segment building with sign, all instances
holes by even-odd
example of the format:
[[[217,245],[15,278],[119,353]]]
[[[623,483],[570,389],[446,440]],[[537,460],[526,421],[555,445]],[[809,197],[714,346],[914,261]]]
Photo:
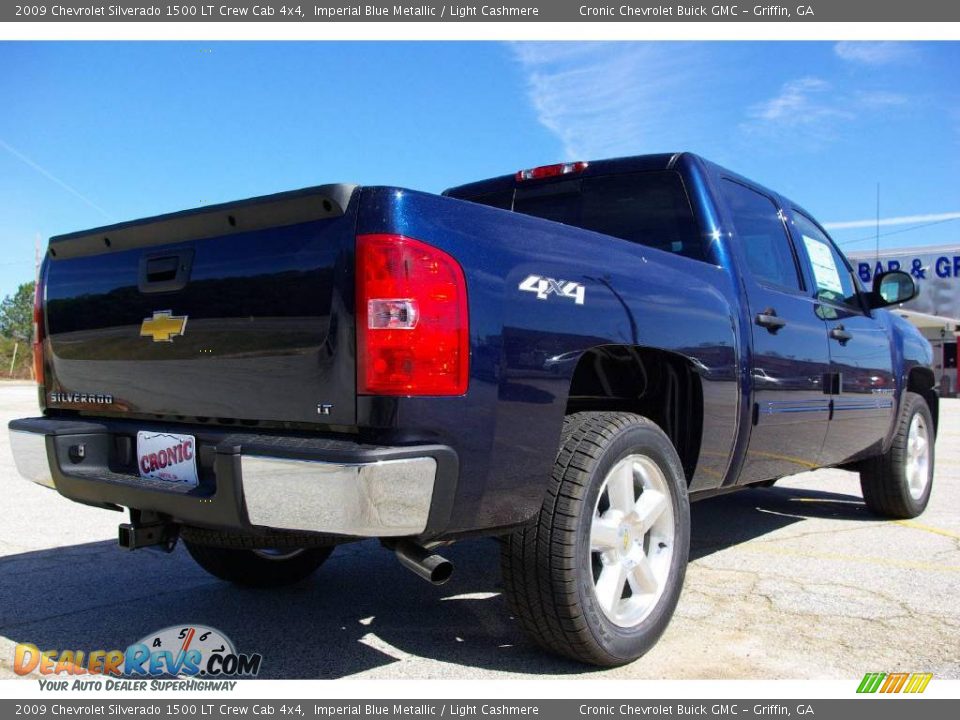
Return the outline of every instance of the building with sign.
[[[857,252],[849,254],[849,258],[864,287],[871,287],[873,278],[880,272],[897,269],[909,272],[919,285],[920,292],[917,298],[892,310],[916,325],[934,347],[934,367],[940,386],[940,396],[953,397],[958,396],[957,350],[958,331],[960,331],[960,246],[940,246],[881,251],[878,257],[875,252]]]

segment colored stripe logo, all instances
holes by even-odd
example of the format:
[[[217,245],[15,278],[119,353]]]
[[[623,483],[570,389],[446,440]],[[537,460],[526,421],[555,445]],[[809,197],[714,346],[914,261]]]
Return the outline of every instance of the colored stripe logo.
[[[916,694],[923,693],[933,676],[932,673],[867,673],[863,678],[856,692],[863,694],[883,693],[887,694],[894,693],[903,693]]]

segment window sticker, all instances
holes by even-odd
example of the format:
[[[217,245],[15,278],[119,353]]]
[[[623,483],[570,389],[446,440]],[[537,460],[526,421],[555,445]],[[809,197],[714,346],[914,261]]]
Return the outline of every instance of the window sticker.
[[[806,235],[802,235],[813,269],[818,289],[834,293],[842,297],[843,289],[840,277],[830,248],[826,243]]]

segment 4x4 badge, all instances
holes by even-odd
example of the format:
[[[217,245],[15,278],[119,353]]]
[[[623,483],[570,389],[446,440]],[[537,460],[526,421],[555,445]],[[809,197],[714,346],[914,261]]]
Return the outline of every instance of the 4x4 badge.
[[[583,305],[585,300],[585,286],[576,282],[561,280],[534,275],[530,275],[519,284],[518,289],[522,291],[533,292],[539,300],[546,300],[551,293],[562,297],[573,299],[576,305]]]
[[[154,342],[172,342],[173,337],[183,335],[187,324],[188,316],[173,316],[171,309],[162,311],[155,311],[151,317],[143,320],[140,332],[140,337],[151,337]]]

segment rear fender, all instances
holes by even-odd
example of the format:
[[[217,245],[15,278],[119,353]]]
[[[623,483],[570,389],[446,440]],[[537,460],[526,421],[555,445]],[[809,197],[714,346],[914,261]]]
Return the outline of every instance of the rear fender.
[[[686,360],[702,382],[704,415],[703,445],[690,487],[701,488],[719,485],[727,471],[737,433],[739,405],[735,296],[730,274],[722,268],[580,229],[450,198],[388,188],[366,188],[358,221],[359,232],[391,232],[407,235],[447,251],[462,264],[468,287],[471,345],[470,388],[465,396],[452,398],[359,398],[358,422],[405,435],[447,444],[457,449],[462,471],[449,527],[465,530],[522,524],[539,510],[556,454],[575,370],[583,353],[604,345],[625,345],[666,351]]]

